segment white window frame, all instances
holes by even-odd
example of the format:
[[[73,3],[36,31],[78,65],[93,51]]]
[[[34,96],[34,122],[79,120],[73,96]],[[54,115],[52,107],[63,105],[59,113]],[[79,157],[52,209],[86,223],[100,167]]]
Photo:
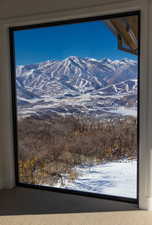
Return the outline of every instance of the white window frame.
[[[14,158],[13,141],[12,111],[11,92],[11,78],[10,74],[11,70],[10,61],[9,36],[9,27],[26,25],[50,22],[67,20],[86,17],[107,15],[139,10],[141,11],[141,18],[140,61],[140,75],[141,73],[140,82],[140,116],[139,127],[140,131],[139,142],[139,208],[142,209],[152,210],[152,87],[152,61],[151,63],[152,55],[152,21],[152,1],[134,0],[128,0],[124,1],[118,0],[105,0],[98,6],[52,12],[48,13],[8,18],[0,21],[0,44],[1,48],[0,55],[0,100],[2,106],[0,112],[0,140],[1,144],[0,171],[0,188],[11,188],[15,186]]]

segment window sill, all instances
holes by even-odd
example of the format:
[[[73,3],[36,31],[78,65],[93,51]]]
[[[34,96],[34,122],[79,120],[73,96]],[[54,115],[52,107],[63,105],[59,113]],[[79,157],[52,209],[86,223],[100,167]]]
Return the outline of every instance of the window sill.
[[[136,204],[123,202],[112,200],[101,199],[97,198],[81,196],[70,194],[60,193],[48,191],[41,190],[37,190],[30,188],[17,187],[11,190],[0,190],[0,215],[10,215],[41,214],[74,213],[100,212],[117,211],[138,210],[138,205]]]

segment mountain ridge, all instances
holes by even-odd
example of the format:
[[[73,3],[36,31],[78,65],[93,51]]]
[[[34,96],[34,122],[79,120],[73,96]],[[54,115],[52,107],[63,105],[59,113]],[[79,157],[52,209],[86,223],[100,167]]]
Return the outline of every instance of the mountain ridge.
[[[93,109],[96,110],[97,100],[100,101],[99,97],[104,96],[105,99],[111,98],[111,102],[109,106],[113,106],[115,100],[119,98],[120,106],[124,106],[121,100],[125,97],[133,96],[132,105],[136,106],[137,102],[137,61],[130,59],[112,60],[108,58],[105,58],[98,60],[91,58],[86,58],[71,56],[63,60],[49,60],[36,64],[21,66],[17,66],[16,71],[17,102],[20,110],[22,111],[28,108],[32,109],[37,108],[35,104],[40,104],[42,109],[49,101],[55,103],[45,107],[51,109],[55,105],[59,108],[69,108],[74,106],[75,111],[79,111],[78,108],[85,108],[89,101],[91,106],[92,104],[90,100],[91,98],[94,103]],[[69,98],[72,106],[69,106]],[[89,96],[88,100],[85,96]],[[80,110],[80,113],[84,110]],[[90,106],[86,108],[89,109]]]

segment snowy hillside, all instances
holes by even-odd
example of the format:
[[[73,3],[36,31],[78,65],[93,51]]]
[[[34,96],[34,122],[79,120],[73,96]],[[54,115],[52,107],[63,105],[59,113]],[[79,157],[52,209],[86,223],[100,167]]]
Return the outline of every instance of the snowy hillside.
[[[79,174],[78,178],[73,181],[69,181],[69,180],[66,175],[63,175],[64,179],[64,186],[63,183],[62,185],[60,180],[59,179],[58,183],[54,184],[54,187],[58,187],[63,188],[75,190],[95,193],[111,195],[115,196],[132,198],[136,198],[137,181],[136,176],[137,178],[137,161],[135,160],[121,160],[123,161],[118,160],[118,161],[109,162],[104,164],[100,164],[89,166],[88,165],[84,166],[80,166],[76,168],[76,170]],[[48,184],[45,185],[48,186]]]
[[[51,60],[37,64],[21,66],[17,66],[16,71],[17,102],[18,103],[19,115],[24,115],[38,114],[44,112],[51,112],[63,114],[70,113],[74,113],[96,115],[108,113],[111,107],[136,107],[137,103],[137,61],[127,59],[117,60],[104,59],[98,60],[90,58],[82,58],[74,56],[71,56],[61,61],[55,61]]]

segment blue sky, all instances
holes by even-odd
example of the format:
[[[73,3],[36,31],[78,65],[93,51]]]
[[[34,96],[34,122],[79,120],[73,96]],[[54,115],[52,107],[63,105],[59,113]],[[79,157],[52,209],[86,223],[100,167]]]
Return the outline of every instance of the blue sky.
[[[117,49],[117,42],[116,38],[103,22],[99,21],[94,22],[86,22],[75,24],[55,26],[44,28],[38,28],[27,30],[15,31],[14,35],[15,41],[15,46],[16,64],[19,65],[31,64],[41,62],[48,60],[61,60],[69,56],[73,56],[88,57],[99,59],[106,57],[113,59],[119,59],[124,58],[137,59],[137,57],[129,53],[124,52]]]

